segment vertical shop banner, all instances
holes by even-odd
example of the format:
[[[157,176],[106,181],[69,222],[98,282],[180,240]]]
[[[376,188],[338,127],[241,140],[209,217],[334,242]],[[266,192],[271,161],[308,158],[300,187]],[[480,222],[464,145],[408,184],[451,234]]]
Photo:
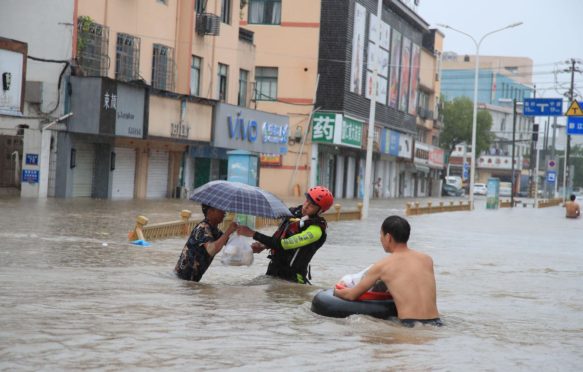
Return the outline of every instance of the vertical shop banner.
[[[416,115],[417,104],[418,94],[417,95],[419,81],[420,57],[420,48],[417,44],[413,44],[412,51],[412,57],[411,62],[412,66],[411,73],[410,85],[409,104],[409,114]]]
[[[360,95],[362,94],[362,82],[364,59],[365,33],[366,9],[361,5],[355,2],[353,31],[352,48],[351,74],[350,81],[350,91]]]
[[[322,143],[334,143],[334,139],[336,118],[336,113],[315,113],[312,120],[312,141]]]
[[[401,57],[401,34],[398,32],[393,30],[392,39],[392,43],[390,57],[390,72],[389,83],[388,102],[390,107],[397,108],[398,102],[400,69]]]
[[[408,112],[409,85],[410,81],[410,73],[411,51],[411,40],[405,37],[403,39],[401,66],[400,90],[399,97],[399,110],[404,112]]]
[[[352,147],[361,148],[362,144],[363,122],[352,119],[347,117],[343,117],[342,124],[342,129],[340,141],[340,144]]]

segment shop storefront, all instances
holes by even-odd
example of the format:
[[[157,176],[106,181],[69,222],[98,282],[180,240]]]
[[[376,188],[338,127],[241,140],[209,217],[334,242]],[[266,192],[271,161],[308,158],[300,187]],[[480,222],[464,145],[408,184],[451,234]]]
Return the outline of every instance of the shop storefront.
[[[341,114],[320,112],[315,114],[312,120],[312,175],[311,184],[317,184],[329,188],[337,198],[356,198],[364,185],[364,166],[362,165],[364,158],[362,150],[363,128],[364,123]]]
[[[135,148],[117,145],[118,139],[122,142],[133,143],[141,140],[146,133],[145,109],[146,91],[144,87],[122,83],[108,78],[80,77],[72,76],[70,83],[70,100],[71,110],[74,114],[69,120],[66,131],[58,131],[54,186],[55,196],[62,197],[130,198],[134,196]]]
[[[193,180],[196,174],[195,163],[191,157],[192,149],[208,148],[211,139],[213,110],[213,103],[205,101],[193,101],[183,97],[159,94],[151,94],[149,103],[148,151],[142,155],[139,162],[147,164],[146,168],[145,193],[145,198],[184,197],[195,187]]]

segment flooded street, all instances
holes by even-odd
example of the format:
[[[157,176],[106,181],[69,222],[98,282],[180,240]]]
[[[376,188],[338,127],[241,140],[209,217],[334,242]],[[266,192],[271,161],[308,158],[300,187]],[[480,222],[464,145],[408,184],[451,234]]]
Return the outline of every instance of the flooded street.
[[[438,306],[446,327],[407,329],[395,323],[363,316],[337,319],[323,317],[310,312],[311,298],[321,289],[332,287],[344,274],[358,272],[384,255],[379,242],[380,223],[388,214],[404,214],[404,201],[372,201],[368,221],[330,222],[328,241],[312,260],[312,287],[292,284],[263,277],[267,264],[266,254],[257,255],[251,267],[226,267],[217,258],[199,284],[178,279],[172,272],[185,239],[161,240],[146,248],[127,244],[127,234],[139,213],[149,217],[150,223],[177,220],[180,209],[191,209],[200,216],[200,208],[188,201],[118,201],[49,199],[45,201],[0,198],[0,370],[82,369],[253,370],[388,370],[580,370],[583,355],[583,220],[566,220],[561,206],[543,209],[521,208],[486,211],[482,202],[474,212],[454,212],[409,217],[412,227],[410,246],[432,255],[435,263],[438,292]]]

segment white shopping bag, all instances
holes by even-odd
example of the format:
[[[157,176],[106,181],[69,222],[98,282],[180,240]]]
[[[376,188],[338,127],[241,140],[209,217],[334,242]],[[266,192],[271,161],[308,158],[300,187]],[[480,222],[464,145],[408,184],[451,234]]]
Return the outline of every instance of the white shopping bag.
[[[253,262],[253,252],[248,239],[244,237],[237,234],[233,234],[230,238],[225,246],[222,251],[221,262],[223,265],[232,266],[244,266],[242,265],[250,266]]]
[[[373,266],[371,265],[361,271],[355,274],[349,274],[345,275],[340,279],[339,284],[340,284],[347,288],[351,288],[356,286],[361,280],[364,274]]]

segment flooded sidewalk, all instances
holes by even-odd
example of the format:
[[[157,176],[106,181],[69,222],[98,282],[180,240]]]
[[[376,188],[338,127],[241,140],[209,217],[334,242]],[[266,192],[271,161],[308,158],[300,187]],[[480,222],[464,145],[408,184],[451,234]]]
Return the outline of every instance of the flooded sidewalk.
[[[157,241],[149,248],[130,245],[126,238],[138,214],[146,215],[152,223],[176,220],[182,208],[200,214],[197,204],[182,200],[144,201],[117,201],[86,199],[50,199],[43,201],[0,197],[0,370],[78,369],[251,370],[275,369],[282,370],[511,370],[580,370],[583,340],[583,219],[567,220],[562,207],[486,210],[480,199],[475,210],[408,217],[412,226],[411,247],[427,253],[434,258],[438,291],[438,307],[447,327],[436,329],[429,327],[404,328],[393,322],[358,316],[342,319],[325,318],[310,312],[310,301],[318,290],[332,287],[344,274],[358,272],[384,255],[379,242],[380,223],[388,214],[404,214],[405,200],[372,200],[368,220],[330,223],[328,240],[312,260],[312,286],[303,286],[263,277],[268,262],[265,254],[256,255],[251,267],[224,267],[217,258],[199,284],[178,280],[172,271],[185,240],[180,238]],[[346,208],[355,208],[358,201],[340,201]]]

